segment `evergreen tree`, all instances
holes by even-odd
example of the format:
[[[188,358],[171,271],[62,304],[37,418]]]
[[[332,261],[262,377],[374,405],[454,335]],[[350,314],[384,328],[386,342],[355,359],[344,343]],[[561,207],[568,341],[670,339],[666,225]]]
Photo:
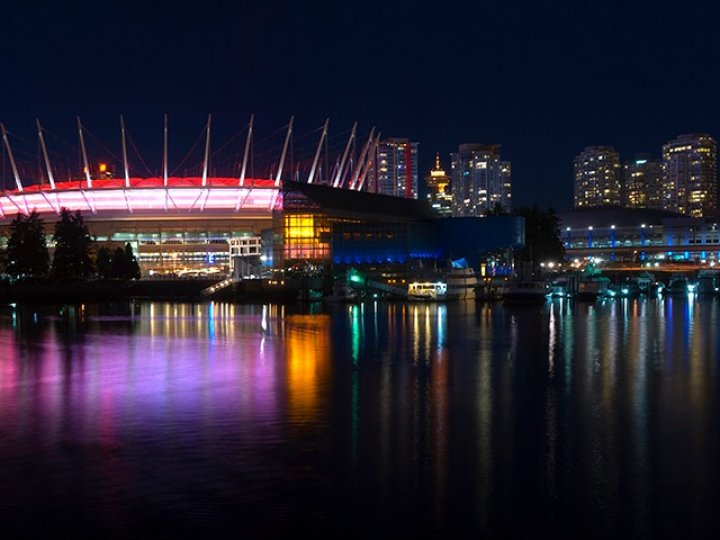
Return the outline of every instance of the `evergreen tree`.
[[[94,271],[92,258],[90,254],[93,241],[79,211],[73,213],[64,207],[61,211],[60,220],[56,223],[54,236],[55,250],[52,266],[52,275],[57,278],[64,279],[71,279],[86,278],[92,275]]]
[[[98,276],[101,278],[106,278],[111,276],[112,265],[112,261],[109,249],[104,246],[98,249],[96,255],[96,259],[95,264],[97,271]]]
[[[49,264],[49,258],[46,241],[44,225],[37,212],[34,210],[27,216],[18,213],[10,225],[8,245],[6,252],[6,272],[13,277],[43,277],[47,275]]]
[[[141,275],[140,268],[130,243],[126,243],[125,249],[126,271],[126,277],[130,279],[139,279]]]
[[[545,211],[535,205],[530,208],[524,207],[517,210],[515,214],[525,218],[525,246],[519,253],[519,261],[531,261],[534,269],[542,262],[563,260],[565,251],[561,236],[559,225],[559,219],[552,208]]]
[[[125,252],[120,246],[115,251],[112,258],[111,269],[110,275],[114,278],[125,278],[128,272],[127,269],[128,266]]]

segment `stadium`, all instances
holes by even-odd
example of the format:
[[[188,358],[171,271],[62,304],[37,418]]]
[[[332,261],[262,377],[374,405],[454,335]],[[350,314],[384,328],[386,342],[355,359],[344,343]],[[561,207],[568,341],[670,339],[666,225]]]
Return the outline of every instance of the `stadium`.
[[[18,215],[37,211],[44,221],[51,251],[53,225],[62,208],[81,212],[97,247],[104,245],[112,250],[127,243],[133,247],[144,276],[177,276],[233,273],[235,277],[257,277],[272,269],[314,271],[330,265],[411,265],[422,259],[443,260],[460,257],[479,265],[479,253],[521,246],[524,241],[524,223],[517,217],[438,219],[425,200],[378,194],[378,172],[390,166],[378,157],[380,134],[371,129],[365,141],[358,141],[357,124],[336,136],[329,136],[329,122],[298,137],[293,133],[294,120],[255,143],[253,116],[246,126],[213,151],[211,140],[211,116],[185,157],[171,170],[169,165],[167,116],[164,122],[161,174],[152,174],[120,118],[120,156],[90,134],[77,118],[77,147],[37,124],[37,146],[0,126],[3,137],[0,202],[0,241],[7,242],[9,224]],[[70,151],[50,151],[49,137]],[[411,192],[409,171],[405,170],[406,192]],[[142,168],[148,175],[136,174]]]
[[[68,152],[53,151],[50,143],[54,136],[37,121],[37,147],[20,153],[15,149],[27,140],[10,133],[2,124],[3,188],[0,194],[0,235],[6,241],[8,225],[16,215],[37,211],[45,222],[50,248],[53,223],[62,208],[80,211],[97,243],[115,247],[129,242],[136,251],[144,274],[179,274],[197,271],[226,271],[231,262],[229,245],[250,245],[255,247],[242,253],[257,256],[263,233],[270,239],[273,226],[278,226],[278,214],[282,209],[282,184],[291,175],[296,182],[325,184],[337,189],[371,190],[374,150],[380,140],[373,130],[358,152],[357,125],[335,137],[329,136],[329,119],[323,126],[298,137],[293,132],[293,120],[274,132],[275,142],[269,137],[255,143],[254,116],[242,130],[213,152],[211,142],[211,115],[195,143],[182,161],[188,176],[173,175],[168,164],[168,120],[164,116],[162,174],[139,176],[135,173],[144,162],[120,117],[121,157],[91,135],[77,118],[77,146],[61,141]],[[265,265],[272,265],[272,246],[268,245],[262,258]],[[245,173],[266,170],[260,179]],[[58,170],[67,170],[61,181]],[[91,159],[100,154],[103,160]]]

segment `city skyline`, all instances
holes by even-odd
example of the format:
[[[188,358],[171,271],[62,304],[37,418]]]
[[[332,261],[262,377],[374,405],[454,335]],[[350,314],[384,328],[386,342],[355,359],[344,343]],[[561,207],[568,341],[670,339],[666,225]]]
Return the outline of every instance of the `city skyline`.
[[[712,68],[718,5],[703,2],[678,8],[666,1],[649,4],[611,2],[602,8],[561,1],[550,6],[522,5],[451,4],[441,10],[431,3],[395,3],[381,6],[323,3],[302,6],[275,0],[268,2],[193,4],[125,2],[114,6],[66,6],[21,4],[6,13],[4,84],[0,90],[1,120],[14,129],[31,135],[33,118],[40,117],[50,129],[72,125],[76,114],[106,131],[96,133],[103,140],[116,141],[116,115],[126,113],[129,124],[161,122],[163,112],[185,121],[172,125],[178,146],[190,146],[208,112],[229,122],[216,128],[220,140],[223,128],[231,135],[254,112],[264,117],[267,126],[283,126],[292,114],[302,115],[312,127],[330,116],[337,125],[350,126],[356,119],[365,133],[374,125],[387,135],[407,136],[421,144],[419,169],[424,173],[432,167],[435,151],[446,158],[462,140],[503,144],[504,157],[514,164],[516,204],[564,207],[572,205],[572,158],[584,145],[610,141],[623,156],[661,145],[679,133],[720,133],[720,116],[713,93],[691,89],[717,87],[718,75]],[[150,153],[162,145],[154,129],[135,141]],[[676,65],[694,78],[691,86],[683,77],[667,77],[667,65]],[[397,42],[409,50],[396,61],[389,61],[390,46]],[[468,70],[470,54],[483,52],[483,69]],[[602,79],[587,67],[589,61],[606,66]],[[706,51],[688,56],[688,50]]]

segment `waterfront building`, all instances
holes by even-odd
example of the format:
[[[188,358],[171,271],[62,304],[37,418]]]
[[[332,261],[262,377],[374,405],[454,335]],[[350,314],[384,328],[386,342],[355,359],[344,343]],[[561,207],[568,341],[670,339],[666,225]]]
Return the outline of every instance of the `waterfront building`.
[[[442,225],[426,200],[417,200],[417,144],[395,138],[381,149],[383,171],[395,175],[393,196],[376,193],[367,180],[374,164],[372,158],[351,163],[350,152],[356,129],[337,158],[338,164],[330,182],[320,180],[320,168],[321,158],[327,134],[324,128],[305,179],[299,181],[301,169],[292,167],[292,120],[288,127],[279,161],[270,161],[264,175],[252,175],[252,128],[248,132],[238,176],[209,174],[218,170],[210,167],[210,124],[208,120],[204,157],[197,176],[174,176],[168,173],[166,140],[161,177],[131,177],[122,127],[123,163],[90,167],[86,151],[81,147],[83,168],[57,178],[48,154],[43,152],[47,182],[39,178],[23,178],[14,160],[7,132],[2,130],[6,158],[15,181],[15,188],[0,191],[0,245],[8,240],[10,223],[18,215],[37,211],[45,223],[50,252],[53,248],[51,230],[62,208],[81,212],[97,247],[107,247],[112,251],[129,243],[137,256],[143,275],[192,275],[233,272],[237,276],[246,277],[278,271],[320,271],[337,261],[333,254],[333,236],[345,262],[351,250],[351,259],[375,264],[396,263],[459,256],[471,257],[488,247],[521,245],[524,237],[523,218],[510,218],[493,233],[470,222]],[[336,234],[335,227],[343,225],[360,228]],[[45,151],[43,132],[39,131],[40,145]],[[292,181],[288,171],[295,169]]]
[[[647,154],[638,154],[633,161],[628,162],[623,165],[623,206],[627,208],[663,208],[663,184],[662,163],[653,159]]]
[[[717,209],[717,154],[716,141],[707,134],[687,134],[679,136],[663,146],[663,208],[690,216],[699,217],[712,213]]]
[[[620,173],[620,160],[618,152],[611,146],[588,146],[576,156],[574,162],[574,207],[579,208],[587,208],[605,206],[618,206],[622,205]]]
[[[418,143],[412,142],[406,138],[389,138],[381,141],[377,147],[377,165],[375,183],[377,193],[391,196],[418,199]]]
[[[566,257],[570,260],[592,257],[597,260],[614,261],[688,261],[720,263],[720,229],[717,217],[693,217],[665,210],[645,208],[591,208],[559,213],[561,235],[566,251]]]
[[[274,263],[289,268],[299,267],[308,262],[315,266],[331,263],[338,265],[406,265],[421,261],[442,261],[452,258],[464,258],[477,268],[481,254],[518,247],[524,245],[524,218],[515,216],[500,216],[489,218],[438,218],[426,201],[408,199],[293,182],[285,182],[283,188],[283,211],[276,213]]]
[[[435,213],[443,217],[448,217],[452,215],[452,198],[450,186],[450,177],[442,167],[439,154],[436,154],[435,165],[425,180],[430,191],[427,195],[428,200]]]
[[[507,161],[502,161],[500,154],[500,145],[462,144],[459,148],[458,152],[451,154],[452,164],[452,213],[453,217],[482,216],[487,215],[489,211],[493,210],[499,205],[506,211],[510,211],[512,207],[511,172],[511,164]]]

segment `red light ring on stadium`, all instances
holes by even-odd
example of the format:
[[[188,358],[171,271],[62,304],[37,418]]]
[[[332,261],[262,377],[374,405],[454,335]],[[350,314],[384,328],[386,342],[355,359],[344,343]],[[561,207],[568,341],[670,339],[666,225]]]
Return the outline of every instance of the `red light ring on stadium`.
[[[166,189],[162,178],[131,178],[130,187],[126,188],[124,179],[92,180],[92,188],[88,189],[85,181],[70,181],[56,183],[56,189],[52,190],[47,186],[34,185],[0,194],[0,217],[12,217],[17,214],[36,210],[41,214],[57,214],[63,206],[73,211],[78,210],[87,215],[100,213],[135,212],[230,212],[251,211],[269,214],[277,204],[279,191],[273,180],[259,179],[246,179],[242,188],[237,178],[209,178],[203,188],[201,178],[169,178]]]

